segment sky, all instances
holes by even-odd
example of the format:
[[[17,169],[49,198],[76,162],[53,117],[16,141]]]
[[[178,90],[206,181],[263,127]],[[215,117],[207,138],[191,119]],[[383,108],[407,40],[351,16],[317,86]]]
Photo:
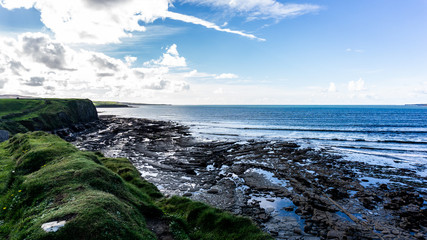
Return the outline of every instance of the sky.
[[[81,98],[146,103],[187,104],[284,104],[331,105],[364,104],[379,105],[388,104],[427,103],[427,0],[363,0],[353,1],[319,0],[101,0],[0,0],[0,94],[14,94],[44,97]]]

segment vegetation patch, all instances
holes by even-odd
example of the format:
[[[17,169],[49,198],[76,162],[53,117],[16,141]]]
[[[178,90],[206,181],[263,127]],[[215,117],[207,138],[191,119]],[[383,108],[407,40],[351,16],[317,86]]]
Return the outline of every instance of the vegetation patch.
[[[111,101],[95,101],[93,102],[95,106],[95,107],[100,108],[118,108],[129,107],[129,105],[124,103],[117,102]]]
[[[23,239],[43,240],[55,239],[156,239],[165,232],[178,239],[271,239],[263,233],[248,219],[234,216],[230,214],[188,199],[176,197],[165,199],[155,186],[141,178],[139,173],[127,159],[120,158],[116,159],[104,157],[101,153],[79,151],[75,147],[56,136],[43,132],[33,132],[24,134],[17,134],[8,141],[0,144],[0,239],[18,240]],[[151,231],[153,222],[157,224],[158,231]],[[60,226],[49,228],[45,226]]]
[[[181,222],[173,221],[172,229],[182,236],[182,229],[188,229],[190,239],[241,239],[250,240],[271,239],[271,237],[261,231],[252,223],[250,219],[242,217],[238,217],[226,212],[214,208],[200,202],[193,201],[187,198],[175,196],[171,198],[165,199],[159,202],[159,206],[169,215],[182,220]]]

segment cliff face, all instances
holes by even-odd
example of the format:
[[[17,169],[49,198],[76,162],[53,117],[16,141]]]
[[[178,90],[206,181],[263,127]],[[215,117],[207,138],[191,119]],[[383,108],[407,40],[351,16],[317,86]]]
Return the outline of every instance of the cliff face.
[[[62,128],[70,127],[76,124],[82,124],[98,120],[97,111],[91,100],[85,99],[30,99],[5,99],[0,101],[0,129],[6,130],[13,134],[20,132],[23,132],[39,130],[50,131]]]

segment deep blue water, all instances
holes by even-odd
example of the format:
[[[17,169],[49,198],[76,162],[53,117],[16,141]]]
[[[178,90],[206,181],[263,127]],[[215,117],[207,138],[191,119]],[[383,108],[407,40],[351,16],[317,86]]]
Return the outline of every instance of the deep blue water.
[[[371,163],[404,167],[416,167],[426,175],[425,167],[427,163],[427,107],[407,106],[161,106],[147,105],[134,108],[108,109],[99,109],[106,114],[113,114],[122,116],[176,121],[190,126],[194,136],[206,139],[235,139],[239,140],[256,139],[274,140],[275,139],[296,141],[305,146],[320,148],[325,148],[343,155],[348,159],[358,161],[366,161]]]

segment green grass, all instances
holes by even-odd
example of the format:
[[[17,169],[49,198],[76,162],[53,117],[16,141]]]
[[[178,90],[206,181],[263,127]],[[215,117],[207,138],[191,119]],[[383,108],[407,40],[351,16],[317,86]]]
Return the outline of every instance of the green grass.
[[[203,203],[191,201],[190,199],[181,197],[174,196],[174,197],[160,201],[159,205],[168,215],[176,217],[183,220],[182,222],[186,223],[184,228],[190,229],[189,236],[192,239],[210,240],[211,239],[239,239],[252,240],[271,239],[271,237],[261,231],[247,218],[235,216],[229,213],[211,207]]]
[[[145,223],[145,218],[160,215],[161,212],[144,190],[128,182],[102,164],[103,160],[112,162],[106,158],[100,158],[92,153],[78,151],[75,147],[55,136],[42,132],[35,132],[27,134],[18,134],[9,141],[1,145],[1,157],[4,167],[1,173],[1,181],[6,183],[2,185],[0,203],[0,222],[0,239],[155,239],[155,235],[147,229]],[[56,233],[46,233],[41,228],[42,223],[68,219],[69,222]]]
[[[13,134],[30,131],[39,130],[52,130],[65,127],[69,127],[73,124],[84,122],[92,121],[97,119],[96,109],[90,100],[78,99],[0,99],[0,128],[8,131]]]
[[[28,100],[24,99],[20,100],[14,99],[0,99],[0,118],[6,115],[15,113],[19,113],[27,109],[35,109],[33,108],[39,107],[44,104],[44,102],[39,100]]]
[[[128,106],[128,105],[123,103],[111,101],[95,101],[93,102],[96,107],[102,107],[106,106],[111,107],[117,106],[119,107]]]
[[[56,136],[42,132],[33,132],[24,134],[17,134],[8,141],[0,144],[0,239],[18,240],[89,239],[156,239],[156,235],[147,228],[147,222],[159,219],[166,224],[176,240],[215,239],[272,239],[263,233],[248,219],[235,216],[189,199],[176,197],[165,199],[155,186],[141,178],[138,171],[128,160],[121,158],[107,158],[98,153],[79,151],[75,147]],[[66,224],[56,232],[46,233],[41,227],[45,222],[67,220]]]

